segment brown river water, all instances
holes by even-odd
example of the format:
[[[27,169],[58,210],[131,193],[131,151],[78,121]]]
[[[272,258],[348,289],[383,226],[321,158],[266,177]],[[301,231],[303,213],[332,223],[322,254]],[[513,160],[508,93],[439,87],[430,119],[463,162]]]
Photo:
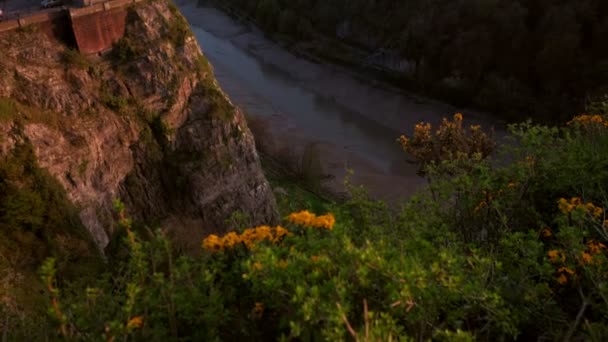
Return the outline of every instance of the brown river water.
[[[264,37],[263,33],[252,25],[240,23],[203,1],[189,0],[176,0],[177,5],[188,21],[205,55],[213,66],[216,78],[233,103],[237,105],[264,130],[263,136],[256,135],[257,144],[270,151],[289,150],[299,154],[307,144],[315,143],[319,151],[324,173],[332,176],[324,185],[334,192],[343,192],[343,179],[349,170],[355,172],[350,181],[365,186],[373,197],[394,202],[409,197],[426,182],[416,174],[416,166],[409,163],[396,140],[400,134],[411,134],[416,123],[424,121],[436,124],[444,117],[450,117],[456,112],[463,112],[467,124],[480,124],[486,127],[505,125],[488,115],[450,105],[386,87],[380,87],[354,77],[344,69],[333,65],[318,64],[296,56]]]

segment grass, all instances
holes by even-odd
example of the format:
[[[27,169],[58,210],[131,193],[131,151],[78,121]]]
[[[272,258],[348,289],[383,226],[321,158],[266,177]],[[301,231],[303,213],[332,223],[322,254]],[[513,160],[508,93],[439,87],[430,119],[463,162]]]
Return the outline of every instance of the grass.
[[[176,47],[181,47],[185,44],[186,38],[192,35],[188,22],[184,19],[179,10],[172,2],[168,2],[169,9],[175,18],[167,23],[168,35],[169,41]]]
[[[90,68],[91,64],[88,59],[77,50],[75,49],[66,49],[63,53],[62,59],[64,63],[68,66],[77,67],[75,68],[85,69]]]
[[[61,129],[66,127],[65,117],[51,111],[41,109],[21,103],[9,98],[0,98],[0,122],[7,122],[16,121],[41,123],[51,128],[57,129]]]
[[[4,122],[12,120],[16,115],[16,105],[15,101],[9,98],[0,98],[0,122]]]
[[[264,173],[271,186],[274,190],[280,215],[285,216],[291,213],[301,210],[309,210],[318,213],[323,213],[329,211],[332,201],[320,195],[305,188],[300,181],[292,176],[287,174],[281,169],[276,167],[275,163],[263,157],[261,159]]]
[[[205,99],[210,104],[210,113],[211,117],[226,121],[232,120],[235,109],[228,101],[226,97],[216,83],[212,67],[206,58],[200,55],[196,63],[196,69],[198,77],[202,79],[200,86]]]

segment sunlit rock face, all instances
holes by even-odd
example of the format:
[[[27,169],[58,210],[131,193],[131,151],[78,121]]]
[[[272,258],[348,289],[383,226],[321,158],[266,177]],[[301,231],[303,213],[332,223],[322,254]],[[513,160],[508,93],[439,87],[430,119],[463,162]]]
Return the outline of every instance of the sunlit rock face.
[[[226,230],[226,218],[238,211],[248,218],[248,224],[272,223],[277,217],[275,201],[270,187],[261,169],[253,138],[239,109],[233,106],[218,86],[196,40],[191,36],[187,23],[170,2],[156,1],[135,6],[128,10],[125,36],[112,51],[102,56],[82,56],[37,30],[24,30],[0,34],[0,100],[10,104],[8,113],[0,113],[0,154],[7,154],[18,143],[31,143],[40,166],[48,170],[62,185],[71,201],[79,208],[81,219],[101,250],[107,246],[113,231],[113,200],[119,199],[126,204],[128,214],[135,220],[152,226],[171,221],[171,229],[179,236],[180,222],[187,222],[194,241],[206,232]]]

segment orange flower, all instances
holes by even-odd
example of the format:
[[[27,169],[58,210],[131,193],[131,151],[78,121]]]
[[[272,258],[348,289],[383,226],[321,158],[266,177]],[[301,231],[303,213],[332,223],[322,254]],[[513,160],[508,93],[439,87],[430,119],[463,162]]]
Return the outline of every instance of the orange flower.
[[[559,273],[567,273],[571,275],[573,275],[576,273],[573,270],[567,267],[560,267],[558,270]]]
[[[141,328],[143,325],[143,316],[134,316],[128,321],[127,325],[127,329],[131,330],[134,329]]]
[[[222,238],[223,247],[226,248],[232,248],[238,244],[241,243],[241,239],[238,234],[234,232],[230,232]]]
[[[566,199],[562,198],[560,198],[558,202],[558,207],[561,212],[565,214],[568,214],[572,209],[570,205]]]
[[[215,251],[223,249],[223,245],[222,241],[217,235],[211,234],[211,235],[204,239],[202,244],[204,249],[206,249],[210,251]]]
[[[324,228],[329,230],[333,229],[335,222],[335,217],[330,213],[320,216],[318,216],[306,210],[297,213],[293,213],[288,216],[287,220],[295,224],[311,227]]]
[[[561,260],[561,262],[565,262],[566,258],[564,254],[561,251],[557,250],[551,250],[547,253],[549,258],[552,263],[555,263]]]
[[[569,122],[568,121],[568,125],[576,124],[587,125],[602,125],[606,127],[608,127],[608,122],[604,120],[602,116],[598,115],[593,115],[583,114],[572,118],[574,119]]]
[[[552,232],[551,228],[547,227],[548,228],[544,228],[541,232],[541,233],[543,236],[544,237],[550,237],[552,236]]]
[[[286,229],[280,226],[277,226],[275,229],[275,237],[273,241],[276,242],[283,238],[283,237],[291,235],[291,233]]]
[[[567,283],[568,279],[564,274],[560,274],[557,280],[559,283],[560,284],[564,285],[563,284]]]
[[[253,269],[259,271],[261,271],[263,269],[263,265],[259,262],[255,262],[253,265]]]
[[[598,242],[594,240],[589,240],[591,241],[587,242],[587,246],[592,254],[600,254],[602,251],[602,249],[606,249],[606,246],[602,243]]]
[[[592,215],[597,218],[601,217],[603,213],[603,209],[598,207],[594,208]]]
[[[403,149],[406,149],[408,145],[409,141],[409,140],[405,135],[401,135],[398,140],[401,144]]]
[[[264,304],[260,302],[256,302],[254,307],[252,311],[253,311],[253,313],[256,317],[260,317],[263,315],[264,311]]]
[[[583,264],[591,264],[593,262],[593,258],[589,253],[583,252],[581,255],[581,260]]]
[[[474,208],[474,212],[476,213],[480,210],[485,207],[487,207],[487,205],[486,201],[482,201]]]
[[[460,113],[456,113],[454,116],[454,120],[457,121],[462,121],[463,119],[463,115]]]

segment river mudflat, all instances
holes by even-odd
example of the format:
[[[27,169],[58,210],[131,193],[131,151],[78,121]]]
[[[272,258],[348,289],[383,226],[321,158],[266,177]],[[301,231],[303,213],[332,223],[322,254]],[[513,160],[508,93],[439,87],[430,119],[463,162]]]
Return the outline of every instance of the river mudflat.
[[[351,178],[352,183],[365,186],[373,197],[393,202],[407,198],[426,183],[416,174],[416,166],[409,163],[396,140],[400,134],[411,134],[415,124],[421,121],[436,123],[456,112],[463,112],[468,123],[482,124],[486,127],[500,124],[490,116],[468,110],[456,108],[446,104],[360,80],[339,66],[317,64],[296,56],[264,37],[263,33],[251,25],[239,23],[219,10],[203,2],[178,0],[177,5],[189,22],[204,53],[213,66],[217,80],[233,102],[244,110],[252,121],[257,143],[267,153],[278,155],[290,154],[299,155],[309,144],[314,144],[319,152],[324,174],[330,175],[323,185],[337,193],[344,191],[343,180],[350,171],[354,172]]]

